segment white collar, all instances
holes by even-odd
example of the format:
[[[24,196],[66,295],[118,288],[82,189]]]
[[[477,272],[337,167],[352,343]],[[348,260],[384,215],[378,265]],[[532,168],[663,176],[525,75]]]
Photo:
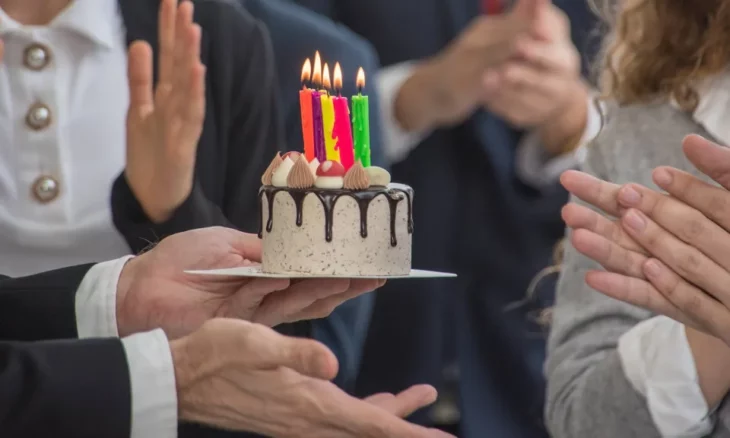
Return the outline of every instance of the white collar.
[[[697,91],[699,95],[699,103],[693,115],[693,119],[718,141],[730,147],[730,69],[727,70],[703,81],[697,87]],[[672,98],[672,105],[678,107],[676,101]]]
[[[69,6],[65,9],[46,26],[25,26],[10,18],[0,7],[0,36],[10,33],[30,31],[34,29],[47,28],[70,30],[86,37],[95,43],[108,49],[118,44],[119,26],[118,0],[73,0]]]

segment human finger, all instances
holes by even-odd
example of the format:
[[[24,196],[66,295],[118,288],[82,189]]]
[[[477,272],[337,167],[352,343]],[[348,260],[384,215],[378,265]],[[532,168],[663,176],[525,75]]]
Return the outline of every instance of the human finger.
[[[706,291],[725,304],[730,304],[730,296],[725,296],[724,286],[730,283],[730,274],[718,265],[699,250],[683,242],[660,226],[646,215],[637,209],[629,209],[621,219],[621,224],[631,237],[650,252],[654,257],[665,263],[673,270],[682,277]]]
[[[611,241],[593,232],[583,229],[573,230],[571,237],[571,242],[577,251],[600,264],[608,271],[630,276],[641,279],[643,276],[642,266],[646,259],[646,256],[626,249]]]
[[[349,289],[343,293],[321,299],[316,301],[303,310],[292,316],[289,322],[293,322],[297,320],[302,320],[323,318],[329,316],[338,306],[363,294],[373,291],[383,285],[377,280],[352,280]]]
[[[661,188],[665,190],[673,197],[696,209],[714,222],[722,226],[725,230],[730,231],[730,194],[728,190],[711,185],[688,173],[674,168],[666,167],[661,167],[654,170],[653,175],[654,182]]]
[[[160,84],[168,84],[172,82],[172,75],[174,70],[175,28],[177,9],[177,0],[161,0],[160,5],[158,21],[159,42],[158,61],[159,65],[158,70],[158,75]]]
[[[609,297],[641,308],[656,314],[661,314],[683,323],[690,325],[694,324],[680,309],[650,283],[645,280],[610,272],[598,271],[589,271],[586,275],[585,280],[590,287]]]
[[[192,24],[193,7],[193,2],[188,1],[184,1],[178,4],[175,23],[175,33],[176,39],[173,52],[173,70],[171,74],[171,86],[169,99],[167,103],[168,116],[178,113],[187,102],[187,97],[189,92],[188,87],[190,73],[187,68],[187,61],[186,54],[189,49],[190,27]],[[177,120],[178,123],[182,121]]]
[[[730,313],[727,307],[701,290],[686,281],[658,259],[651,259],[644,265],[646,276],[653,286],[657,290],[671,302],[688,318],[698,323],[691,323],[691,325],[699,330],[707,332],[709,330],[714,335],[718,335],[726,342],[730,341]]]
[[[187,62],[184,68],[187,72],[184,87],[185,95],[184,99],[185,104],[180,107],[181,114],[184,121],[181,132],[181,137],[191,150],[189,152],[194,153],[197,148],[198,141],[201,134],[205,115],[205,68],[200,61],[201,27],[197,24],[191,24],[187,32],[187,40],[186,45],[187,49],[186,60]]]
[[[148,43],[143,41],[135,41],[130,47],[128,55],[128,81],[130,101],[128,110],[131,116],[135,118],[141,118],[154,109],[153,87],[153,81],[152,50]]]
[[[246,348],[241,348],[242,354],[250,354],[254,356],[258,367],[262,369],[273,369],[281,367],[289,368],[303,375],[324,380],[331,380],[337,375],[338,367],[337,358],[327,347],[315,340],[285,336],[269,328],[259,324],[252,324],[248,333],[241,332],[240,337]]]
[[[242,319],[260,323],[256,318],[257,313],[267,297],[271,295],[287,289],[290,285],[290,281],[286,279],[258,278],[246,278],[232,295],[233,296],[225,297],[227,305],[223,308],[225,317]]]
[[[730,190],[730,149],[697,135],[688,135],[683,142],[683,150],[688,159],[703,173],[711,178],[726,189]]]
[[[517,41],[515,47],[516,54],[525,62],[532,66],[538,71],[549,72],[563,74],[572,74],[576,73],[579,66],[579,60],[575,50],[570,46],[562,44],[540,40],[533,38],[524,38]]]
[[[657,192],[637,184],[627,184],[620,189],[618,199],[623,206],[636,208],[655,221],[658,225],[684,242],[697,249],[724,268],[730,271],[730,236],[727,231],[709,219],[699,211],[672,197]],[[701,197],[705,194],[699,189],[696,197]],[[718,206],[717,210],[723,208]]]
[[[581,205],[574,203],[570,203],[562,208],[562,217],[567,226],[572,229],[585,229],[601,236],[610,241],[614,242],[623,248],[641,254],[647,255],[645,249],[636,243],[623,229],[616,221],[608,219],[603,215],[593,210]]]
[[[256,314],[255,321],[270,326],[292,321],[301,312],[317,301],[341,294],[348,290],[351,281],[344,279],[321,280],[316,279],[292,282],[287,289],[265,297]]]
[[[561,176],[560,181],[564,188],[581,200],[598,208],[611,216],[618,217],[620,214],[621,208],[617,201],[617,197],[620,186],[600,179],[586,173],[578,171],[571,170],[564,172]]]
[[[437,398],[437,392],[435,388],[429,385],[415,385],[395,395],[390,394],[390,398],[386,395],[379,395],[365,400],[370,403],[396,416],[403,418],[407,417],[416,411],[435,402]]]

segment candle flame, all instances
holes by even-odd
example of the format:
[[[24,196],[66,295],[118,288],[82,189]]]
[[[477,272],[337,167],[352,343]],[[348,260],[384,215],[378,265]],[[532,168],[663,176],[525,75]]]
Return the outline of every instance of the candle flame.
[[[362,90],[365,86],[365,75],[364,71],[362,67],[360,67],[357,74],[356,83],[358,90],[362,91]]]
[[[340,65],[338,61],[335,65],[334,72],[334,86],[335,90],[339,92],[342,88],[342,71]]]
[[[314,68],[312,78],[312,82],[315,89],[320,88],[322,84],[322,67],[321,58],[318,50],[315,55]]]
[[[305,84],[311,80],[312,71],[312,67],[311,62],[309,58],[307,58],[303,66],[301,77],[301,80],[302,84]]]
[[[324,64],[323,77],[323,85],[325,89],[331,89],[331,81],[330,76],[329,67],[327,63]]]

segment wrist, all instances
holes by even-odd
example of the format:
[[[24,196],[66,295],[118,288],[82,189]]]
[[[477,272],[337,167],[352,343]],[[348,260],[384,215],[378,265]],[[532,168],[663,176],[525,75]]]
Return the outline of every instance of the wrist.
[[[134,285],[136,277],[138,274],[140,261],[138,257],[133,257],[127,261],[122,269],[117,285],[116,296],[116,312],[117,330],[120,337],[128,336],[137,332],[132,328],[131,319],[128,313],[128,309],[127,300]]]
[[[403,130],[407,132],[422,132],[432,130],[437,124],[437,112],[432,97],[438,84],[431,79],[436,76],[435,60],[426,60],[415,67],[412,75],[401,86],[394,101],[394,111],[395,119]]]
[[[570,153],[579,147],[588,123],[588,116],[589,94],[587,87],[581,80],[575,90],[570,92],[571,98],[565,108],[561,108],[557,116],[550,119],[540,127],[538,129],[538,134],[541,140],[541,143],[548,154],[555,156]]]

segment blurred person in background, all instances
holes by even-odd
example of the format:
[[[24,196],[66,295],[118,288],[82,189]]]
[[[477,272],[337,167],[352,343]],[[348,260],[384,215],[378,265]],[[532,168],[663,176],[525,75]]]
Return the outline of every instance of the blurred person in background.
[[[460,407],[461,437],[537,437],[547,435],[542,422],[544,337],[527,306],[508,313],[505,308],[524,297],[531,278],[550,263],[553,248],[564,233],[559,211],[568,198],[557,182],[561,172],[576,165],[574,151],[595,133],[600,122],[590,102],[589,88],[580,77],[587,69],[579,53],[590,53],[590,35],[596,23],[585,1],[520,0],[515,3],[473,0],[370,0],[296,0],[340,22],[371,41],[384,67],[376,78],[384,120],[384,150],[392,166],[393,179],[411,185],[418,195],[413,209],[419,231],[414,238],[413,261],[414,267],[455,272],[459,275],[458,287],[438,280],[391,285],[378,294],[358,384],[358,393],[406,388],[414,382],[428,382],[442,389],[445,366],[456,362],[459,384],[455,399]],[[423,414],[418,422],[459,422],[458,415],[441,416],[438,404],[430,419]]]
[[[730,411],[728,406],[730,354],[727,286],[729,262],[728,219],[730,153],[725,146],[713,145],[693,133],[729,145],[730,41],[730,4],[720,0],[698,3],[657,0],[628,0],[616,7],[616,1],[600,2],[612,26],[601,61],[606,125],[589,149],[581,172],[570,171],[562,177],[565,187],[575,195],[574,202],[565,208],[564,216],[570,232],[553,312],[547,364],[548,384],[546,418],[550,431],[557,437],[726,437],[730,432]]]

